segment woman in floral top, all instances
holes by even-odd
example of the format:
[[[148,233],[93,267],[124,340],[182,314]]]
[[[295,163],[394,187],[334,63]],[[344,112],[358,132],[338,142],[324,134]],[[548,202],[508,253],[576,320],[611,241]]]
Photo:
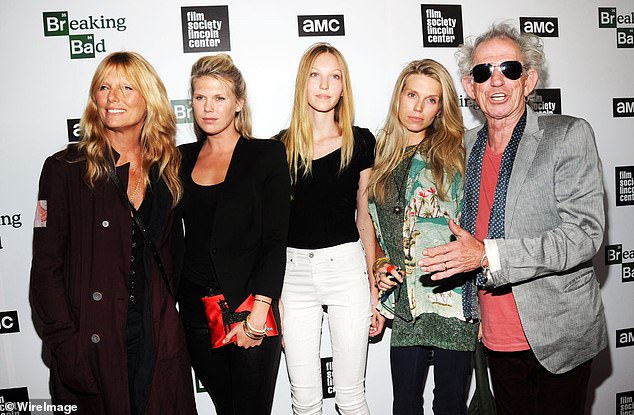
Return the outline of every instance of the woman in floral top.
[[[435,386],[433,408],[435,414],[464,414],[466,410],[467,382],[471,369],[471,358],[477,339],[477,305],[474,285],[463,275],[440,283],[434,282],[415,265],[424,248],[449,242],[452,236],[447,225],[449,220],[458,217],[462,200],[462,176],[464,169],[463,124],[456,93],[451,77],[443,66],[431,59],[410,62],[400,74],[393,92],[388,117],[378,137],[375,161],[369,186],[370,210],[380,244],[386,256],[376,260],[374,269],[377,285],[383,294],[378,309],[385,317],[393,319],[390,355],[394,401],[393,414],[422,414],[424,383],[430,355],[433,351]]]

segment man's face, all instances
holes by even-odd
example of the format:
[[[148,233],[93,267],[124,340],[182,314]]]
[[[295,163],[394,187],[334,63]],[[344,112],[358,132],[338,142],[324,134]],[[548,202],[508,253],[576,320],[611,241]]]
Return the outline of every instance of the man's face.
[[[504,62],[511,61],[518,61],[524,65],[523,58],[517,45],[512,40],[505,38],[495,38],[482,43],[476,48],[473,59],[473,65],[484,64],[491,64],[495,66],[489,79],[481,83],[477,83],[472,76],[465,76],[462,81],[464,87],[469,96],[476,101],[488,120],[506,120],[514,122],[520,118],[524,111],[525,97],[529,95],[536,86],[538,76],[535,70],[523,70],[521,76],[515,80],[507,78],[502,72],[499,65]]]

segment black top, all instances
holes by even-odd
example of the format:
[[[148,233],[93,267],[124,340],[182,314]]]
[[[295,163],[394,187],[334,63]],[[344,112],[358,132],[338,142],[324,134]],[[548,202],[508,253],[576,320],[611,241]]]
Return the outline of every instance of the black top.
[[[334,246],[344,243],[357,241],[359,237],[355,217],[357,202],[357,194],[360,172],[373,166],[375,138],[369,129],[354,127],[354,150],[350,164],[343,172],[339,173],[339,168],[341,157],[341,149],[336,150],[312,162],[312,173],[304,178],[299,171],[297,180],[293,187],[288,239],[288,246],[303,249],[316,249]]]
[[[196,184],[192,179],[191,174],[183,180],[184,192],[182,203],[183,218],[185,229],[185,257],[182,278],[197,285],[210,288],[212,292],[221,292],[210,252],[210,244],[217,205],[222,193],[222,183],[206,186]]]
[[[128,286],[129,290],[128,297],[128,325],[134,321],[141,322],[144,307],[145,293],[146,275],[144,261],[144,248],[145,244],[142,232],[138,228],[136,223],[131,217],[131,247],[130,268],[128,276]],[[136,213],[140,216],[143,223],[149,223],[152,211],[152,203],[147,201],[152,199],[151,188],[149,185],[144,198]]]

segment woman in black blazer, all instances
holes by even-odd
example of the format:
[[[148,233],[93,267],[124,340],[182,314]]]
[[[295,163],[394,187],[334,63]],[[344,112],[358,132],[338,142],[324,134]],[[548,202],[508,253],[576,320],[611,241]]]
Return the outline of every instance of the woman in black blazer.
[[[262,338],[256,333],[264,328],[269,307],[273,307],[278,321],[277,302],[281,292],[285,267],[285,250],[289,213],[290,181],[283,143],[271,140],[250,139],[251,123],[246,97],[246,86],[241,74],[228,55],[220,54],[201,58],[193,65],[191,75],[191,90],[197,142],[181,146],[182,159],[181,178],[185,191],[180,208],[185,226],[185,254],[179,294],[179,306],[186,333],[194,370],[212,398],[218,414],[270,414],[281,351],[281,336]],[[201,297],[223,293],[230,309],[235,310],[252,293],[256,299],[246,324],[237,324],[226,336],[225,343],[235,337],[235,343],[212,349]]]

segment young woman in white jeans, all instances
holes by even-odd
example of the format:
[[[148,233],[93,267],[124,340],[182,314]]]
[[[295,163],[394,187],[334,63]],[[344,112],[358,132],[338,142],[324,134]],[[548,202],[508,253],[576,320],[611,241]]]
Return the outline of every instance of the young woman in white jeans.
[[[320,414],[322,406],[320,347],[323,310],[327,308],[333,359],[333,376],[336,404],[341,414],[369,414],[363,385],[369,337],[381,332],[384,320],[374,309],[379,296],[373,280],[370,285],[368,275],[374,260],[375,236],[368,210],[366,189],[374,155],[375,138],[369,130],[353,127],[353,103],[347,64],[339,51],[327,43],[319,43],[310,47],[301,58],[297,76],[293,111],[289,128],[277,136],[285,143],[293,186],[288,241],[286,274],[282,293],[285,357],[291,385],[293,414]]]

